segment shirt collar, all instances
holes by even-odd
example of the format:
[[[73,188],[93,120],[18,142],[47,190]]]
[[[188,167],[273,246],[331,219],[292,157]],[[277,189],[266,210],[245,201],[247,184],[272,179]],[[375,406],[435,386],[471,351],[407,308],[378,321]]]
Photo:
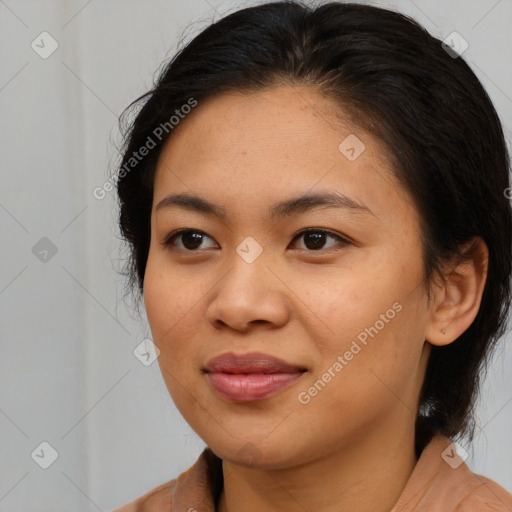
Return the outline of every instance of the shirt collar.
[[[391,512],[411,512],[425,506],[430,510],[429,506],[442,506],[431,510],[455,510],[456,506],[476,488],[485,484],[488,480],[471,472],[461,456],[457,452],[457,447],[448,437],[437,435],[432,438],[423,450],[413,471],[405,487]],[[223,479],[222,460],[207,447],[203,451],[195,463],[189,469],[178,476],[171,492],[172,496],[173,509],[182,512],[214,512],[223,487]]]

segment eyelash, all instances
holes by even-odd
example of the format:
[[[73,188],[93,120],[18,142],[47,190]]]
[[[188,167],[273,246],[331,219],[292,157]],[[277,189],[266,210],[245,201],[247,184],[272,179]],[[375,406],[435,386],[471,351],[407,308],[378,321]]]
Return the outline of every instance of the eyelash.
[[[173,239],[185,233],[196,233],[211,238],[204,231],[193,229],[180,229],[170,234],[162,244],[172,250],[191,253],[200,252],[200,250],[180,249],[173,246]],[[293,237],[292,242],[306,234],[313,233],[321,233],[338,240],[343,247],[352,244],[348,239],[324,229],[316,228],[309,228],[299,232]],[[311,253],[315,253],[333,249],[332,247],[325,249],[311,250],[306,248],[301,250]]]

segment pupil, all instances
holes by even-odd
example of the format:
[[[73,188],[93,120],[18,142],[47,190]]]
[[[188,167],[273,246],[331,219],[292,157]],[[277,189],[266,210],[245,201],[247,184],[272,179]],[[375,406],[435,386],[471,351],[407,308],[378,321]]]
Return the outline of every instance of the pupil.
[[[182,236],[183,245],[189,249],[197,248],[201,243],[201,239],[202,235],[198,233],[183,233]],[[190,248],[189,245],[193,245]]]
[[[323,233],[306,233],[305,236],[305,244],[308,249],[321,249],[325,241],[324,239],[326,235]],[[308,244],[308,240],[312,240],[313,242],[313,247],[310,247],[310,244]]]

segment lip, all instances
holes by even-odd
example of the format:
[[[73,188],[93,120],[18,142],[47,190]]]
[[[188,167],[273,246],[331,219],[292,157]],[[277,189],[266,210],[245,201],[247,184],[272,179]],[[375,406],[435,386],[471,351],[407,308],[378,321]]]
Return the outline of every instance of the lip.
[[[283,360],[266,354],[256,352],[244,354],[235,354],[230,352],[225,353],[213,358],[205,365],[205,370],[209,372],[244,373],[293,373],[305,370],[303,367],[287,363]]]
[[[306,369],[300,366],[291,364],[273,356],[260,353],[251,353],[238,355],[233,353],[225,353],[210,360],[205,367],[204,371],[210,384],[217,393],[223,397],[236,402],[248,402],[266,399],[278,393],[291,385],[305,373]]]

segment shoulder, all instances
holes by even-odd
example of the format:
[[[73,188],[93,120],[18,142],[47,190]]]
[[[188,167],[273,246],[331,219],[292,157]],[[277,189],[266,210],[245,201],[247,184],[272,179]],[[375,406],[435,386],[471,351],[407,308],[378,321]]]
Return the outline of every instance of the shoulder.
[[[110,512],[168,512],[171,510],[173,499],[173,492],[176,485],[176,479],[170,481],[160,485],[140,496],[134,500],[116,509]]]
[[[424,448],[410,477],[403,491],[392,512],[417,512],[421,511],[440,512],[512,512],[512,495],[497,483],[486,477],[472,472],[465,462],[465,457],[459,454],[458,445],[447,437],[438,435],[433,437]]]
[[[476,510],[483,512],[512,512],[512,494],[510,493],[496,482],[484,476],[473,473],[473,485],[471,490],[457,506],[456,512],[472,512]]]

